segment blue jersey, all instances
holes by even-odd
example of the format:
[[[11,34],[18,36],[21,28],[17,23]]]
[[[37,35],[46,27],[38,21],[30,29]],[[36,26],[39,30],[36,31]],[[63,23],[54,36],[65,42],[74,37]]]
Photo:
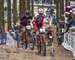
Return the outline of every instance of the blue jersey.
[[[71,22],[69,22],[71,26],[75,26],[75,20],[73,19],[71,20],[69,21]]]

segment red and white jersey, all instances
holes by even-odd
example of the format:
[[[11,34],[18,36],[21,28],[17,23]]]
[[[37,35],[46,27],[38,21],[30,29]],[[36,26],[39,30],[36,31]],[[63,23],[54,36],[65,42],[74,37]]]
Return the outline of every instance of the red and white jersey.
[[[42,23],[42,27],[44,25],[44,21],[45,15],[38,15],[35,17],[34,18],[33,24],[35,28],[39,28],[36,26],[41,23]]]

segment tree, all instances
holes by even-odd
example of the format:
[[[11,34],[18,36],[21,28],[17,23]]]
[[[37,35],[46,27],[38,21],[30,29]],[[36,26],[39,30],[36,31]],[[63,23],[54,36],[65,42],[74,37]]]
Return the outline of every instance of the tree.
[[[8,22],[8,31],[11,24],[11,0],[7,0],[7,2],[8,8],[7,6],[8,10],[8,20],[7,18]]]
[[[4,29],[4,0],[0,0],[0,28],[2,26]]]
[[[27,10],[30,10],[30,0],[27,0]]]
[[[65,0],[66,2],[66,6],[69,5],[70,5],[70,0]]]
[[[56,4],[56,12],[57,22],[60,16],[60,10],[59,6],[60,2],[59,0],[55,0]]]
[[[63,13],[64,15],[64,0],[60,0],[60,17]]]
[[[23,15],[26,9],[26,5],[24,4],[26,4],[26,0],[21,0],[19,1],[20,5],[19,8],[20,6],[20,17]]]
[[[32,15],[34,15],[34,1],[32,0]]]
[[[13,22],[16,23],[17,21],[17,0],[13,0],[13,4],[14,2],[13,7],[13,15],[14,13],[13,18]]]

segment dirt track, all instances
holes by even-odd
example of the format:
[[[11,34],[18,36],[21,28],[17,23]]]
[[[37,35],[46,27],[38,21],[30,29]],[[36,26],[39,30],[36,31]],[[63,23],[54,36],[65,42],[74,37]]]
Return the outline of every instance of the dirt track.
[[[45,57],[42,56],[37,54],[37,50],[36,47],[34,51],[33,51],[29,49],[26,50],[21,48],[17,49],[19,48],[10,47],[6,46],[0,46],[0,60],[52,60],[52,56],[50,54],[50,50],[51,52],[50,47],[47,47],[47,56]],[[54,56],[55,60],[71,60],[73,58],[71,52],[70,52],[66,50],[62,47],[57,47],[55,53],[55,54]]]
[[[46,57],[41,56],[37,54],[37,50],[31,51],[33,50],[27,49],[27,50],[20,48],[19,49],[17,48],[5,46],[0,46],[0,60],[50,60],[50,56],[48,52]],[[48,49],[47,52],[49,51]]]

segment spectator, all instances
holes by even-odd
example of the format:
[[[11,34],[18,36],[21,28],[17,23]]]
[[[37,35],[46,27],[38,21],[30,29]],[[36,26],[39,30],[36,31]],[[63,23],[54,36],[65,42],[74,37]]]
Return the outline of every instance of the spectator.
[[[15,39],[17,42],[17,47],[19,47],[20,37],[19,30],[18,26],[15,26],[15,32],[14,30],[15,34]]]
[[[13,32],[14,30],[15,24],[12,22],[10,26],[10,28]]]
[[[7,36],[7,35],[3,30],[1,26],[0,29],[0,44],[6,44]]]

